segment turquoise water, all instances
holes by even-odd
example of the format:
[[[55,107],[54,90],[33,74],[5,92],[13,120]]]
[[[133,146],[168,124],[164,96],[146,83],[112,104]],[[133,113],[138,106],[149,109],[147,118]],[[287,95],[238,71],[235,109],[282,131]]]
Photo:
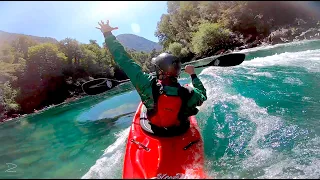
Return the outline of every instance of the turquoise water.
[[[320,178],[320,92],[320,41],[304,41],[272,46],[260,47],[242,51],[247,54],[246,61],[240,66],[228,68],[211,67],[197,70],[207,90],[208,99],[200,108],[197,118],[205,143],[206,168],[209,174],[219,178]],[[43,112],[5,123],[0,125],[0,178],[121,178],[124,150],[130,124],[135,111],[139,102],[139,97],[131,84],[127,83],[102,95],[86,97],[74,102],[57,106]],[[190,79],[185,74],[181,78],[181,83],[190,83]]]

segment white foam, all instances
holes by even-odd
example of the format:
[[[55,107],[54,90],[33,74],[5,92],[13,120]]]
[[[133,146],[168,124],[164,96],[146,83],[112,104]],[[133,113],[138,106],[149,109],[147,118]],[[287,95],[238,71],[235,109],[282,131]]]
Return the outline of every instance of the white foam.
[[[319,178],[320,172],[320,160],[316,159],[309,159],[312,161],[311,165],[300,165],[293,159],[284,154],[278,152],[270,148],[260,148],[258,145],[258,140],[264,140],[264,137],[273,131],[278,129],[284,125],[284,121],[279,117],[268,114],[267,109],[263,107],[258,106],[254,99],[244,97],[239,94],[228,93],[232,88],[233,79],[222,77],[225,75],[239,75],[238,68],[249,70],[245,73],[256,76],[274,77],[270,72],[256,72],[262,67],[274,66],[275,65],[281,66],[302,67],[311,72],[320,72],[320,50],[308,50],[308,51],[289,53],[283,53],[265,57],[257,58],[250,61],[245,61],[239,66],[227,68],[214,67],[210,67],[203,69],[199,76],[207,90],[208,100],[200,107],[200,111],[205,112],[205,116],[210,116],[213,108],[216,104],[224,105],[230,103],[239,106],[234,110],[240,118],[244,118],[254,123],[256,127],[254,134],[249,142],[247,149],[251,151],[247,159],[240,162],[241,166],[244,170],[259,168],[265,172],[258,178],[293,178],[297,177],[302,178]],[[119,178],[117,174],[122,168],[122,163],[125,146],[125,141],[130,128],[127,128],[115,143],[109,146],[102,157],[98,159],[96,163],[82,178]],[[306,175],[298,175],[285,173],[283,168],[297,167],[303,170]],[[288,77],[282,82],[293,84],[303,85],[301,79]],[[292,151],[298,151],[297,154],[304,149],[297,147]],[[206,124],[208,118],[204,117],[205,120],[198,125]],[[275,147],[279,146],[276,141],[271,147]],[[224,137],[219,132],[216,133],[221,137]],[[276,47],[264,47],[265,49]],[[209,172],[209,174],[215,174],[215,172]],[[301,41],[295,43],[306,43]],[[239,175],[231,175],[237,177]],[[211,78],[206,78],[207,75]],[[308,149],[309,153],[312,150]]]
[[[241,164],[235,173],[233,170],[221,176],[224,178],[241,178],[241,173],[254,170],[258,170],[262,173],[256,178],[302,178],[320,178],[320,160],[314,157],[320,153],[318,148],[320,143],[320,138],[315,138],[305,143],[304,141],[301,146],[297,145],[292,151],[293,155],[277,151],[271,148],[276,148],[280,146],[280,142],[273,142],[269,148],[259,147],[258,140],[265,140],[266,135],[285,126],[284,121],[281,117],[270,115],[266,108],[258,106],[253,99],[244,97],[239,94],[229,94],[232,83],[232,79],[223,78],[222,75],[229,74],[239,75],[234,73],[235,68],[227,70],[222,70],[210,67],[203,70],[201,73],[204,77],[209,76],[209,78],[200,78],[207,89],[208,100],[204,102],[201,108],[202,112],[208,112],[204,115],[210,116],[215,105],[234,104],[238,105],[237,113],[239,117],[247,119],[256,124],[256,129],[246,149],[250,152],[245,160],[231,160]],[[251,62],[246,62],[245,68],[249,70],[248,74],[259,75],[267,75],[263,73],[258,74],[254,71],[259,70],[258,66],[267,66],[271,64],[277,65],[285,65],[292,66],[292,64],[298,66],[297,61],[292,58],[283,58],[293,56],[301,61],[305,57],[309,55],[311,58],[305,60],[307,63],[302,66],[309,70],[315,70],[314,66],[308,66],[309,62],[319,63],[320,59],[320,50],[304,51],[305,54],[295,53],[287,53],[261,58],[257,58]],[[304,83],[298,78],[287,77],[283,82],[293,84],[301,85]],[[218,161],[223,166],[227,166],[230,170],[233,166],[227,163],[230,159],[225,155]],[[311,162],[308,164],[301,164],[298,160],[307,160]],[[216,132],[216,136],[223,138],[220,132]],[[212,162],[208,161],[207,165],[212,166]],[[304,100],[310,100],[310,98],[304,96]],[[209,174],[216,174],[212,170]],[[204,124],[209,120],[208,117]]]
[[[123,156],[124,154],[126,141],[129,133],[130,127],[128,127],[128,128],[122,131],[119,134],[115,135],[119,138],[105,150],[103,155],[97,160],[95,165],[93,165],[90,169],[82,178],[83,179],[108,179],[110,178],[115,179],[119,179],[119,172],[121,172],[122,168]]]
[[[239,66],[259,67],[276,66],[274,65],[281,66],[302,67],[306,69],[307,71],[312,72],[320,72],[320,51],[319,49],[317,50],[310,50],[299,52],[287,52],[270,56],[265,57],[253,58],[255,59],[249,61],[245,61],[240,65]]]
[[[309,101],[313,98],[309,97],[302,97],[302,100],[305,101]]]
[[[220,71],[215,71],[211,68],[208,68],[201,72],[207,76],[211,76],[215,78],[206,78],[202,80],[207,90],[208,99],[201,107],[202,111],[208,112],[208,116],[212,113],[212,109],[216,104],[220,104],[222,106],[228,104],[235,104],[239,108],[233,111],[236,111],[239,117],[244,118],[256,124],[256,129],[247,147],[251,154],[242,164],[243,168],[250,168],[259,166],[264,164],[275,158],[274,154],[272,149],[260,149],[257,143],[259,139],[264,139],[264,136],[279,128],[283,125],[283,121],[280,117],[269,115],[266,108],[258,106],[254,100],[254,99],[244,97],[239,94],[234,95],[226,92],[230,91],[230,86],[232,83],[231,79],[222,78],[219,74],[233,73],[233,71],[224,70]],[[215,135],[221,137],[218,131]]]
[[[301,85],[304,83],[298,78],[286,77],[283,81],[283,83],[286,83],[296,85]]]
[[[282,124],[281,118],[274,116],[269,115],[266,108],[260,107],[257,105],[253,99],[244,97],[239,94],[238,95],[234,95],[226,93],[226,89],[230,89],[229,85],[233,82],[229,79],[219,77],[217,72],[214,72],[208,68],[202,72],[212,76],[216,78],[204,79],[203,82],[205,85],[207,90],[208,100],[204,102],[202,109],[203,108],[208,108],[207,112],[211,112],[211,108],[216,104],[220,104],[231,103],[237,104],[239,107],[237,111],[239,116],[247,119],[255,123],[257,126],[256,132],[251,141],[251,145],[255,144],[256,141],[273,130],[278,129]],[[232,72],[231,70],[227,72]]]
[[[275,49],[284,47],[293,46],[297,46],[305,44],[312,42],[318,41],[320,40],[301,40],[303,41],[298,41],[287,43],[282,43],[274,45],[266,45],[252,48],[246,49],[244,49],[238,52],[242,53],[247,53],[263,50]]]
[[[284,155],[281,153],[273,153],[277,158],[273,161],[264,166],[263,170],[265,174],[258,178],[269,179],[280,179],[278,178],[285,179],[318,179],[320,175],[320,159],[314,157],[320,154],[320,150],[318,148],[320,144],[320,137],[316,137],[306,142],[307,143],[300,144],[292,149],[293,155],[290,156]],[[303,163],[299,162],[300,160],[309,161],[309,163]],[[279,158],[280,155],[283,158]]]
[[[273,77],[271,73],[269,72],[256,72],[251,74],[258,76],[263,76],[271,78]]]

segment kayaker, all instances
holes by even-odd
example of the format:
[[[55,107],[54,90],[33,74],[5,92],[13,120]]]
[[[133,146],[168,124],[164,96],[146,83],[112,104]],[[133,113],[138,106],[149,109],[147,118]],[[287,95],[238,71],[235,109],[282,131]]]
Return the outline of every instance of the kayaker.
[[[128,54],[123,47],[111,32],[112,31],[118,29],[118,27],[111,27],[107,19],[106,24],[102,21],[97,23],[101,26],[95,28],[100,29],[104,36],[106,45],[113,57],[115,61],[126,74],[129,78],[140,96],[142,101],[146,108],[147,117],[153,131],[158,134],[174,135],[184,133],[189,127],[190,123],[187,118],[198,113],[196,106],[200,106],[207,99],[206,90],[194,70],[194,66],[188,64],[185,68],[185,72],[191,76],[193,87],[187,86],[181,86],[178,82],[181,69],[181,63],[179,59],[171,54],[167,53],[163,53],[151,60],[155,67],[156,77],[142,71],[142,69]]]

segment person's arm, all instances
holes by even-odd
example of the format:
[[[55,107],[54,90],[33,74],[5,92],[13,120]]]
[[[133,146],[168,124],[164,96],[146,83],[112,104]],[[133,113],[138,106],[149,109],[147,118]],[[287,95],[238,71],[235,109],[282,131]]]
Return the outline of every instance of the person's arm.
[[[113,28],[109,26],[109,20],[105,25],[103,21],[99,23],[101,32],[102,32],[105,38],[105,42],[116,63],[126,74],[129,78],[139,94],[143,102],[147,107],[154,102],[150,102],[152,95],[152,85],[153,77],[150,75],[142,71],[142,69],[138,64],[134,62],[125,50],[124,48],[115,37],[111,32],[111,31],[119,28]]]
[[[189,74],[191,74],[190,75],[192,79],[192,83],[194,88],[193,89],[193,93],[189,100],[187,104],[188,107],[193,108],[191,107],[201,106],[203,102],[207,100],[206,91],[202,83],[195,73],[194,68],[195,67],[191,65],[187,65],[185,68],[185,72]]]

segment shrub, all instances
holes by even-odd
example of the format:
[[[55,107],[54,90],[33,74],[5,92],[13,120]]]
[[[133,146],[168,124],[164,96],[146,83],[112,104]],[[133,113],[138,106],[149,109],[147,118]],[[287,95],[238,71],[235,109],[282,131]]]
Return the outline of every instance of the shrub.
[[[193,34],[192,43],[193,51],[198,54],[198,53],[202,53],[202,54],[210,50],[216,51],[220,49],[224,48],[228,46],[230,42],[230,40],[229,36],[230,32],[229,30],[224,28],[220,25],[216,23],[204,23],[199,26],[199,30],[195,33]]]

